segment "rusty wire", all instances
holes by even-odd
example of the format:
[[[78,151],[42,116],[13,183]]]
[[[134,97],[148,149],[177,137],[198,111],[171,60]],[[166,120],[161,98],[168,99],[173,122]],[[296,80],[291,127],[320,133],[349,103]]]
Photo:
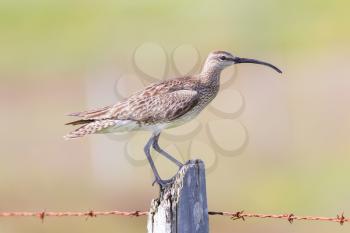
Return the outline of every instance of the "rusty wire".
[[[344,213],[340,214],[335,217],[331,217],[309,216],[298,216],[291,213],[289,214],[265,214],[247,213],[243,212],[245,211],[229,212],[223,212],[209,211],[209,215],[219,215],[231,217],[232,220],[236,220],[240,219],[244,220],[247,218],[265,218],[280,219],[284,219],[288,221],[289,223],[293,223],[294,220],[317,221],[322,221],[337,222],[341,224],[339,225],[342,225],[346,222],[350,222],[350,218],[345,218]]]
[[[42,221],[46,217],[89,217],[106,216],[110,215],[123,216],[133,216],[137,217],[147,215],[148,213],[149,212],[141,211],[132,211],[128,212],[124,211],[97,211],[89,210],[91,211],[83,212],[74,211],[58,212],[45,211],[37,212],[0,212],[0,217],[37,217],[41,219]]]
[[[53,212],[49,211],[33,212],[0,212],[0,217],[37,217],[43,221],[45,217],[92,217],[113,215],[118,216],[132,216],[137,217],[149,215],[147,211],[95,211],[91,210],[84,212],[74,212],[70,211],[64,212]],[[246,213],[243,211],[231,212],[213,211],[209,211],[208,214],[211,215],[215,215],[231,217],[232,220],[236,220],[240,219],[244,220],[247,218],[260,218],[267,219],[265,218],[278,219],[284,219],[291,223],[295,220],[314,221],[321,221],[338,222],[341,226],[346,222],[350,222],[350,218],[345,218],[344,213],[341,214],[334,217],[304,216],[298,216],[291,213],[289,214],[268,214]]]

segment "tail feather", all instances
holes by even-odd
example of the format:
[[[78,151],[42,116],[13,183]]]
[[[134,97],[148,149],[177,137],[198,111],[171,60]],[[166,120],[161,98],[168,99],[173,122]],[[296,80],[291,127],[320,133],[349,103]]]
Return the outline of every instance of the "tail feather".
[[[79,112],[76,112],[67,114],[67,116],[83,117],[81,118],[85,119],[88,119],[99,118],[97,117],[102,116],[110,111],[111,106],[105,106],[107,107],[93,109],[91,110]]]
[[[65,125],[71,125],[75,126],[73,125],[78,125],[90,123],[96,121],[91,119],[90,120],[86,120],[80,119],[82,120],[78,120],[66,123]]]
[[[116,124],[115,120],[102,120],[100,121],[94,121],[90,123],[87,123],[78,128],[64,136],[64,139],[68,140],[77,138],[82,137],[89,134],[97,133],[102,130],[109,127],[113,126]]]

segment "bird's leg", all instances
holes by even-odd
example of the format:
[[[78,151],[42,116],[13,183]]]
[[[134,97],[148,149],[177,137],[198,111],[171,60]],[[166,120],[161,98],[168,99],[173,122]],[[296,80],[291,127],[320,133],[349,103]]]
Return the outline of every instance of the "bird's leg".
[[[150,149],[153,144],[155,139],[155,135],[153,135],[149,140],[144,148],[144,151],[149,162],[152,170],[155,177],[155,182],[159,184],[161,188],[164,188],[167,184],[171,182],[171,180],[162,180],[160,177],[158,172],[156,168],[153,160],[151,156]],[[154,182],[153,183],[154,185]]]
[[[158,143],[159,138],[160,134],[161,133],[154,135],[153,148],[162,155],[166,158],[173,162],[174,163],[180,168],[184,165],[183,164],[177,160],[167,152],[165,151],[161,148],[160,147]]]

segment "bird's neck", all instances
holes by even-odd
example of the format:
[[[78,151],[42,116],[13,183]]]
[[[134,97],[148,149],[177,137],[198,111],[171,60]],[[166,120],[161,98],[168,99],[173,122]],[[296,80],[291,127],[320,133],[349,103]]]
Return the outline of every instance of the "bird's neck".
[[[220,74],[221,74],[222,69],[219,67],[212,66],[208,65],[205,65],[202,70],[199,76],[201,83],[208,85],[219,85]]]

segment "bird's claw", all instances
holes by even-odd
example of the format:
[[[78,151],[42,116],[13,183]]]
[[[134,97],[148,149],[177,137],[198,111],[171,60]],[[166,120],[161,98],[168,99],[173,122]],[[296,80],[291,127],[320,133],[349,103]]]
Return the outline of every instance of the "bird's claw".
[[[159,176],[155,178],[155,179],[152,183],[152,185],[153,187],[156,182],[160,187],[161,188],[163,189],[171,185],[175,180],[176,175],[177,173],[171,178],[169,179],[162,180]],[[181,171],[180,170],[183,166],[183,165],[182,163],[180,167],[179,165],[179,170],[177,171]]]
[[[163,179],[157,178],[153,181],[152,185],[153,187],[156,182],[160,187],[161,188],[163,189],[169,186],[174,182],[175,178],[175,177],[170,178],[172,179],[161,180]]]

